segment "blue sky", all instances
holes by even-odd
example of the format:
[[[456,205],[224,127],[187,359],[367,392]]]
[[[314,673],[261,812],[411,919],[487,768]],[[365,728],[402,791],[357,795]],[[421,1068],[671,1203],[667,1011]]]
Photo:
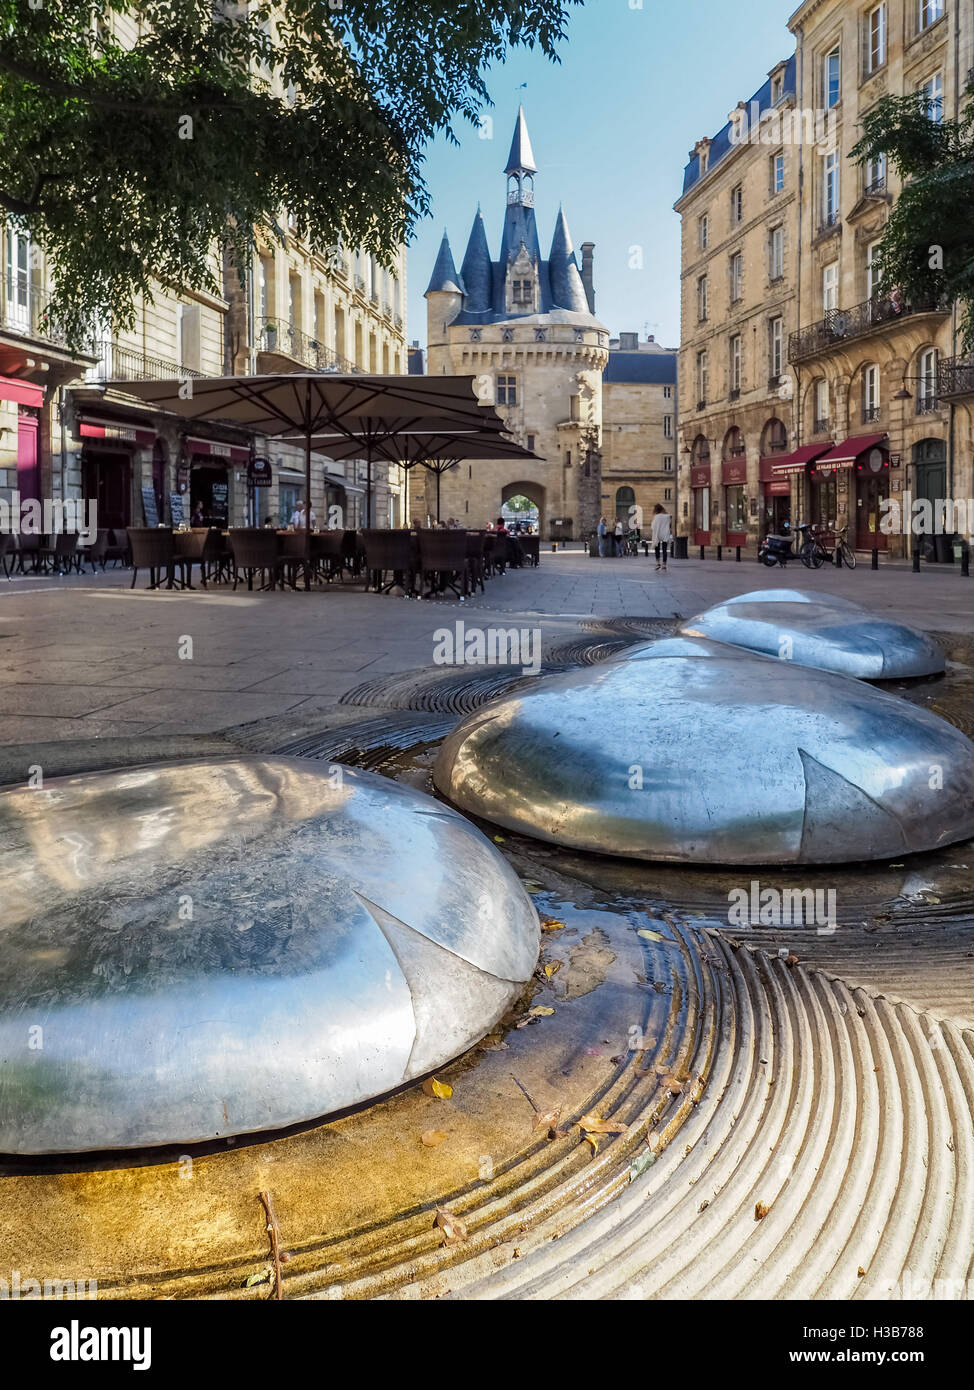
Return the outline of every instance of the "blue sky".
[[[560,65],[552,65],[535,53],[518,51],[488,75],[494,138],[482,139],[476,129],[458,125],[459,149],[440,138],[430,150],[425,173],[432,196],[432,218],[420,225],[408,257],[408,338],[426,345],[426,289],[445,224],[459,267],[478,201],[482,203],[492,254],[497,255],[505,203],[505,167],[519,101],[523,101],[539,173],[536,182],[536,206],[543,249],[549,246],[559,203],[563,201],[576,250],[585,239],[595,241],[597,314],[612,330],[648,332],[669,347],[679,344],[679,219],[671,208],[680,191],[683,167],[696,140],[721,128],[738,100],[750,98],[778,60],[794,50],[786,19],[796,6],[776,0],[677,0],[642,0],[642,8],[629,8],[639,0],[589,0],[572,18]],[[642,247],[643,270],[629,269],[632,246]]]

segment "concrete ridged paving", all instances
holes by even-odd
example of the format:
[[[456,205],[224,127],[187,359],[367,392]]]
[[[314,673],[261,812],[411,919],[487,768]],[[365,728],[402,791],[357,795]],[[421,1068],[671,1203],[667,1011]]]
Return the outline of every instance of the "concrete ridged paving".
[[[771,957],[682,929],[686,953],[696,960],[699,997],[675,1051],[704,1083],[697,1103],[683,1095],[667,1109],[659,1090],[634,1116],[622,1098],[612,1114],[631,1122],[630,1133],[604,1147],[581,1185],[574,1171],[560,1191],[548,1173],[543,1200],[518,1187],[491,1203],[450,1204],[471,1229],[467,1254],[458,1248],[445,1270],[443,1259],[388,1264],[382,1275],[342,1281],[343,1297],[588,1298],[886,1298],[930,1288],[958,1296],[972,1269],[974,1242],[974,1036],[913,1009]],[[649,1128],[663,1139],[655,1164],[630,1181],[629,1168]]]

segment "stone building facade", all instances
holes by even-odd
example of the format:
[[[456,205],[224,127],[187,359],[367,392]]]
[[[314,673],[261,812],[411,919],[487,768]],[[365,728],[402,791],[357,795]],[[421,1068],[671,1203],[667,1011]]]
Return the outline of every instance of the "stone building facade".
[[[186,425],[105,387],[106,381],[313,371],[407,372],[405,250],[388,269],[351,248],[308,246],[286,218],[284,242],[261,241],[245,275],[215,259],[212,268],[217,294],[157,284],[151,301],[137,305],[134,327],[117,335],[95,324],[83,351],[68,351],[59,332],[45,255],[13,224],[0,222],[0,500],[96,501],[98,525],[114,528],[170,519],[172,496],[187,519],[198,501],[208,521],[233,526],[260,523],[268,516],[286,522],[304,491],[304,458],[300,449],[216,425]],[[321,524],[331,514],[351,527],[364,522],[365,462],[337,463],[314,455],[311,502]],[[399,467],[373,468],[373,520],[376,525],[398,524],[403,518],[404,477]],[[249,479],[251,455],[267,457],[272,468],[272,486],[255,490]],[[116,19],[122,39],[129,18]]]
[[[778,63],[760,89],[737,109],[751,125],[763,120],[768,142],[737,139],[736,112],[716,136],[698,141],[685,172],[683,194],[675,206],[682,219],[682,338],[680,354],[680,407],[678,532],[696,545],[755,545],[766,530],[783,522],[792,509],[792,483],[773,474],[774,463],[795,443],[792,383],[785,357],[789,335],[797,325],[797,230],[798,164],[795,148],[772,138],[794,114],[796,102],[795,58]]]
[[[967,498],[972,492],[974,366],[958,357],[956,313],[951,305],[908,303],[897,293],[880,297],[872,257],[901,186],[885,160],[862,168],[848,159],[866,113],[884,95],[923,91],[932,120],[960,112],[966,76],[974,64],[974,10],[948,0],[895,0],[858,4],[842,0],[806,0],[788,21],[797,47],[748,103],[741,103],[719,134],[698,141],[685,170],[682,196],[683,346],[681,350],[680,529],[695,544],[754,544],[767,530],[808,521],[830,534],[843,527],[859,551],[908,555],[914,540],[883,522],[888,500]]]
[[[642,529],[647,532],[655,504],[661,504],[674,519],[676,515],[677,467],[676,421],[677,415],[677,353],[660,347],[653,339],[641,342],[636,333],[624,333],[612,340],[609,360],[603,374],[602,510],[608,520],[629,517],[636,506]]]
[[[792,336],[789,353],[802,443],[816,450],[833,440],[840,444],[833,467],[828,452],[809,464],[805,481],[810,521],[847,526],[853,545],[903,555],[911,551],[910,535],[888,534],[879,527],[882,499],[971,497],[971,462],[974,443],[970,405],[955,403],[941,387],[942,366],[957,355],[956,317],[951,306],[905,302],[900,296],[878,297],[871,257],[901,186],[886,161],[860,169],[846,158],[860,131],[861,118],[883,95],[924,91],[931,119],[958,114],[974,56],[974,9],[958,0],[886,0],[879,4],[851,5],[835,0],[807,0],[790,19],[803,76],[798,99],[803,106],[827,109],[835,124],[835,153],[806,152],[800,233],[805,262],[799,306],[800,330]]]
[[[478,209],[459,271],[446,233],[427,289],[428,321],[427,372],[475,376],[483,400],[495,404],[516,439],[541,457],[539,462],[467,461],[441,476],[440,516],[480,527],[500,516],[502,504],[522,495],[539,508],[541,535],[554,540],[592,536],[602,513],[614,515],[621,495],[637,503],[665,493],[665,459],[675,454],[672,435],[664,439],[664,403],[664,388],[675,389],[676,355],[653,350],[653,372],[641,366],[627,370],[628,361],[643,357],[635,343],[631,353],[612,352],[608,330],[595,313],[594,244],[584,242],[579,265],[563,209],[559,211],[548,257],[542,255],[535,210],[535,162],[524,113],[519,110],[507,166],[507,199],[499,257],[492,259],[484,217]],[[421,521],[437,518],[435,479],[416,469],[410,484],[410,516]]]

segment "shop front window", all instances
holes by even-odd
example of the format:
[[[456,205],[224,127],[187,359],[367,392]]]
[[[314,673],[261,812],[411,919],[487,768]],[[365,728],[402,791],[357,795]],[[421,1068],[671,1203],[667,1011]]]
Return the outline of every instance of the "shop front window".
[[[726,530],[728,534],[734,533],[739,534],[747,531],[747,511],[744,485],[734,485],[726,488]]]

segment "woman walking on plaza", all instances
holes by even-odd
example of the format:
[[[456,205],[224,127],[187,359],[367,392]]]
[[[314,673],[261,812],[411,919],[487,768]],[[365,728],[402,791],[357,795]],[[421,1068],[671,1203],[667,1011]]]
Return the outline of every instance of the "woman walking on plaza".
[[[656,561],[656,570],[666,573],[668,552],[672,536],[670,515],[666,512],[662,504],[656,503],[652,523],[651,539],[655,549]]]

